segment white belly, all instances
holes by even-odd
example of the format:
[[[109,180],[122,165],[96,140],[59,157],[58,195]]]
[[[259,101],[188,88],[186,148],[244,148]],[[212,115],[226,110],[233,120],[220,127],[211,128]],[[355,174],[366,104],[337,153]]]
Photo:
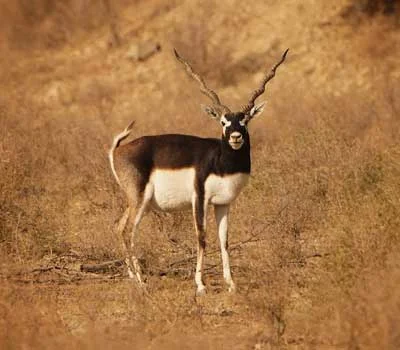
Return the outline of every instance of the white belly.
[[[174,170],[158,169],[154,170],[150,178],[150,182],[154,190],[152,199],[152,203],[155,208],[163,211],[167,211],[185,209],[191,207],[195,196],[195,168],[187,168],[185,169]],[[205,182],[205,199],[207,203],[220,205],[229,204],[234,201],[248,181],[249,175],[242,173],[230,175],[220,176],[212,174],[208,176]]]
[[[165,211],[184,209],[191,207],[194,193],[195,168],[187,168],[185,169],[175,170],[157,169],[151,174],[150,181],[154,189],[152,204],[158,209]]]
[[[220,205],[229,204],[234,201],[248,181],[249,174],[241,173],[236,174],[222,176],[219,176],[212,174],[207,177],[205,184],[205,193],[208,200],[210,204],[215,204]]]

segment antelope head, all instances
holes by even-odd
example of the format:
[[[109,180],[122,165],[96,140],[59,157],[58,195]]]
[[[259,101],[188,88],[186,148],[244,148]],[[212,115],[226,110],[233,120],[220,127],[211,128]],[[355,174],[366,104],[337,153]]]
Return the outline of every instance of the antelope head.
[[[189,76],[190,76],[199,83],[201,92],[212,100],[212,105],[202,105],[202,109],[212,118],[220,123],[222,127],[222,137],[223,141],[228,143],[233,150],[239,150],[249,139],[247,127],[249,122],[256,116],[261,114],[264,108],[265,103],[255,104],[256,99],[265,92],[265,86],[275,75],[276,70],[284,61],[289,49],[284,52],[281,58],[264,77],[260,84],[259,88],[253,91],[247,104],[243,106],[238,112],[232,112],[227,106],[222,104],[217,94],[207,86],[202,77],[194,71],[189,63],[179,55],[174,48],[174,53],[177,60],[183,64]]]

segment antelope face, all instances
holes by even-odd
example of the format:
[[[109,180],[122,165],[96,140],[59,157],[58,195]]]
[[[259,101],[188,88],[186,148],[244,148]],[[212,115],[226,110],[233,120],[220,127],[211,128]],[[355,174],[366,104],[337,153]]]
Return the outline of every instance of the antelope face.
[[[240,150],[243,146],[249,139],[247,127],[248,123],[256,116],[262,113],[264,107],[264,103],[260,104],[255,106],[248,112],[238,112],[234,113],[230,112],[225,113],[221,113],[215,108],[211,106],[206,106],[202,105],[203,110],[208,114],[215,120],[219,120],[223,130],[223,140],[228,143],[230,147],[234,150]]]
[[[248,138],[248,134],[247,127],[248,120],[244,113],[238,112],[240,113],[232,113],[221,115],[220,122],[223,129],[223,139],[227,142],[233,150],[237,150],[241,149],[245,142]]]

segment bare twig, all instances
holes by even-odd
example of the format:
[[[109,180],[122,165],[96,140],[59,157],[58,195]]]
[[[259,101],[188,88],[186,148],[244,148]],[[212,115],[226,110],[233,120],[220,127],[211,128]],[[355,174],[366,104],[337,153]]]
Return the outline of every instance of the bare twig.
[[[90,272],[95,273],[102,272],[106,272],[116,267],[122,266],[124,263],[124,259],[118,259],[116,260],[108,261],[96,264],[82,264],[80,267],[80,271],[83,272]]]

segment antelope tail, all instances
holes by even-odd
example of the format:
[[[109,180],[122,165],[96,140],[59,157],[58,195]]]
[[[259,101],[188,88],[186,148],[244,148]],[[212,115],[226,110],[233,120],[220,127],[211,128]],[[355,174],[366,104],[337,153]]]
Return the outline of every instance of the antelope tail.
[[[120,143],[129,136],[132,130],[133,124],[134,126],[135,121],[132,121],[123,131],[114,137],[113,142],[111,148],[109,152],[109,159],[111,167],[111,169],[116,180],[120,186],[120,182],[114,166],[114,153],[115,149],[119,147]]]

